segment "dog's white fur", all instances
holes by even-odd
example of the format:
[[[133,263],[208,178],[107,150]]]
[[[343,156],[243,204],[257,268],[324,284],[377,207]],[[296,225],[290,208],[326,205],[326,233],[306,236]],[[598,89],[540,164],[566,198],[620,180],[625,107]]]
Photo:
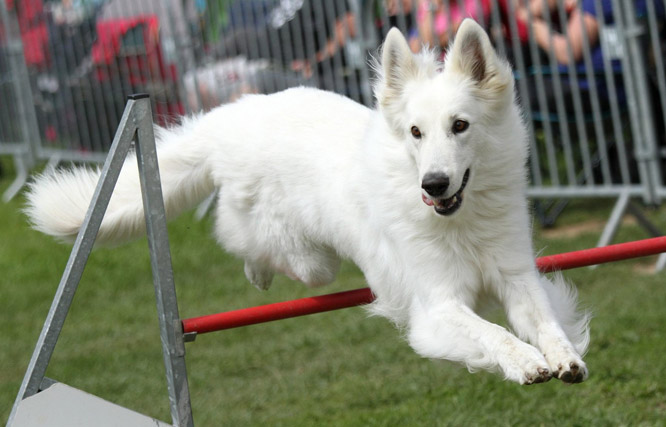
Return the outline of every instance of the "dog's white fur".
[[[530,220],[525,196],[527,140],[521,114],[516,104],[510,67],[496,55],[484,31],[468,19],[462,24],[444,65],[437,63],[429,53],[413,56],[400,32],[392,29],[385,41],[376,89],[377,112],[335,94],[300,87],[272,95],[253,95],[189,120],[178,128],[158,131],[160,165],[167,215],[171,218],[219,188],[215,233],[221,245],[244,259],[247,278],[260,289],[268,288],[276,271],[312,286],[327,284],[335,279],[341,258],[350,258],[361,268],[376,298],[371,309],[405,328],[410,345],[422,356],[460,361],[470,369],[500,370],[506,378],[521,383],[543,382],[553,376],[568,382],[580,382],[588,376],[582,357],[589,340],[587,316],[576,313],[576,293],[557,274],[552,281],[537,273],[531,241]],[[80,168],[37,176],[29,191],[27,212],[36,229],[69,240],[78,232],[100,173]],[[127,159],[98,236],[98,242],[118,244],[144,232],[142,203],[135,158]],[[470,173],[459,211],[440,216],[420,184],[427,173],[445,174],[451,182],[443,197],[451,198],[463,185],[463,175],[468,168]],[[490,294],[502,303],[515,334],[478,316],[473,308]],[[470,126],[460,133],[451,130],[455,120],[464,120]],[[413,125],[421,131],[420,140],[411,135]]]

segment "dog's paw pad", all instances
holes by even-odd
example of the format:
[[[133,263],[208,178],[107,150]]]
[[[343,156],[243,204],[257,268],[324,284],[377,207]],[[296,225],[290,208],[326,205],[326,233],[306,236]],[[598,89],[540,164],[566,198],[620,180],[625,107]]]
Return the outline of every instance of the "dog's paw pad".
[[[566,369],[562,364],[558,365],[559,373],[557,378],[564,382],[570,384],[583,382],[587,376],[587,370],[585,366],[581,366],[575,362],[570,362]]]

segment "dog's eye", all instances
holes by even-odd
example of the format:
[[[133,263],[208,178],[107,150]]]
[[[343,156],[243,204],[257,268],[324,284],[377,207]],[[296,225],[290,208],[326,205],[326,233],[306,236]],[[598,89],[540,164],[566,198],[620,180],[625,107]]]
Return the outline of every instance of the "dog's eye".
[[[455,120],[452,127],[452,132],[455,134],[461,133],[468,129],[469,125],[470,124],[466,121],[462,120]]]
[[[421,131],[420,131],[418,127],[414,126],[412,126],[411,129],[411,133],[413,137],[417,139],[421,139],[422,137]]]

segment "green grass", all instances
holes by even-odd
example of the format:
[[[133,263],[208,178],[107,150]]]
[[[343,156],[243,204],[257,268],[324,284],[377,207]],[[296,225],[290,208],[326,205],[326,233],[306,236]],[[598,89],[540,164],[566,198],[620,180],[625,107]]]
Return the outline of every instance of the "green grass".
[[[412,352],[397,330],[382,318],[369,318],[363,309],[355,308],[204,335],[187,345],[187,364],[195,420],[199,426],[282,425],[286,426],[337,425],[368,426],[493,425],[600,425],[663,425],[666,418],[666,291],[663,275],[644,273],[652,258],[565,273],[578,285],[582,302],[593,311],[592,344],[586,359],[592,377],[582,385],[568,386],[554,380],[545,384],[526,387],[503,381],[499,376],[482,372],[473,375],[457,365],[421,359]],[[47,373],[52,378],[159,419],[170,421],[146,239],[121,247],[93,252]],[[0,353],[0,422],[6,420],[71,248],[29,229],[21,212],[21,197],[0,206],[0,321],[3,326]],[[327,288],[312,290],[280,277],[268,292],[259,292],[244,281],[242,262],[222,252],[210,236],[211,220],[196,222],[189,213],[171,224],[169,230],[181,316],[187,317],[364,286],[364,279],[352,264],[344,264],[338,280]],[[537,247],[547,254],[594,246],[600,230],[593,225],[591,229],[568,239],[536,232]],[[603,222],[613,205],[609,202],[579,202],[569,205],[558,223],[563,229],[582,220]],[[636,225],[624,225],[616,240],[621,241],[647,237]],[[6,175],[0,179],[0,193],[9,185],[12,171],[8,159],[2,159]],[[648,214],[666,229],[664,207]]]

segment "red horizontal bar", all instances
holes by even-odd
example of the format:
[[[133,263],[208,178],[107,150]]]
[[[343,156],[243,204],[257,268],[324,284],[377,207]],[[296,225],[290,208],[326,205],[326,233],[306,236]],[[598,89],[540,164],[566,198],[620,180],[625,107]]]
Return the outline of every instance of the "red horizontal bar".
[[[275,303],[193,318],[183,320],[183,329],[184,333],[196,332],[203,333],[255,324],[301,316],[372,303],[374,296],[368,287],[354,290]]]
[[[610,245],[603,247],[593,248],[537,258],[536,263],[537,267],[540,271],[545,273],[557,270],[564,270],[605,263],[653,255],[666,252],[666,236]]]
[[[184,333],[204,333],[295,317],[361,305],[368,304],[374,300],[374,296],[368,287],[354,290],[263,305],[182,320]],[[666,251],[666,236],[636,241],[536,258],[537,268],[542,272],[551,272],[555,270],[563,270],[634,258],[658,254]]]

